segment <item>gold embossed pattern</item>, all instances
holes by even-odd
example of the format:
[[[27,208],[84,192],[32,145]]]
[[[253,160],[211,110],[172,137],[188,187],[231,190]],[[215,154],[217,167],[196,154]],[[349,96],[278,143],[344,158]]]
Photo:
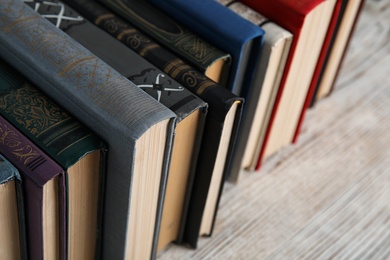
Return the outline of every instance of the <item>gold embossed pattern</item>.
[[[12,152],[16,157],[22,164],[26,165],[32,161],[33,160],[40,156],[39,152],[29,145],[24,143],[20,141],[18,133],[11,129],[6,125],[0,122],[0,143],[5,146],[9,147]]]

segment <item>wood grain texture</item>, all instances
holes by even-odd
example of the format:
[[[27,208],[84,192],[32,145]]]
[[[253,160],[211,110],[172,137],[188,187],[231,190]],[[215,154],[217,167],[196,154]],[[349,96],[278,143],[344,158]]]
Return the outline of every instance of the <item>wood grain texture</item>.
[[[260,172],[244,172],[240,184],[227,184],[223,193],[213,237],[200,239],[198,249],[194,250],[175,245],[170,246],[158,255],[158,259],[327,259],[331,258],[364,259],[390,258],[390,70],[390,0],[366,0],[366,2],[333,92],[330,96],[318,102],[315,107],[308,112],[297,143],[286,148],[267,160]]]

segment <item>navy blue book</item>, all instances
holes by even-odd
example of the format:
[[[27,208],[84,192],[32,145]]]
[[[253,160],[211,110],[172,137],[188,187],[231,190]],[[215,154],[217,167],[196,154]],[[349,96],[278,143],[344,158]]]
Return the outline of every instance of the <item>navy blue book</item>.
[[[259,27],[249,22],[219,3],[213,0],[202,0],[204,1],[190,0],[183,1],[177,0],[148,0],[153,4],[168,14],[173,18],[191,30],[207,40],[221,50],[231,54],[232,58],[232,63],[228,87],[235,94],[245,98],[253,83],[254,76],[261,52],[263,41],[264,31]]]

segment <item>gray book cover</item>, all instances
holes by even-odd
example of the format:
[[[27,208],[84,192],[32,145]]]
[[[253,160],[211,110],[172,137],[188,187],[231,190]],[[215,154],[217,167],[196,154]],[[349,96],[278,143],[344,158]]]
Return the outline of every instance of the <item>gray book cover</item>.
[[[82,122],[105,139],[111,152],[108,153],[103,238],[103,258],[122,259],[125,253],[126,235],[132,182],[132,178],[134,173],[135,143],[150,127],[164,120],[170,120],[166,142],[165,161],[161,174],[161,188],[158,197],[162,194],[166,180],[167,167],[171,148],[173,126],[176,118],[175,114],[150,96],[89,51],[71,38],[22,2],[11,0],[0,0],[0,35],[1,57],[21,71],[40,88]],[[161,202],[156,209],[156,220],[160,218]]]

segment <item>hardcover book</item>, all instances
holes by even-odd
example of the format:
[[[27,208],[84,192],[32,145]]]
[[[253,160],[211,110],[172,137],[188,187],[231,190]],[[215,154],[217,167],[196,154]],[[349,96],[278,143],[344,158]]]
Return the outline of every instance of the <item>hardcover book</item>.
[[[292,34],[268,19],[261,14],[241,3],[233,0],[225,1],[218,0],[218,2],[224,5],[245,19],[262,28],[265,32],[263,50],[259,62],[254,81],[256,86],[247,97],[251,99],[257,99],[259,102],[249,102],[253,107],[247,107],[246,112],[243,117],[242,130],[238,140],[233,161],[233,167],[237,167],[235,171],[231,171],[229,178],[230,181],[237,182],[240,175],[240,169],[254,170],[256,166],[262,144],[263,144],[265,134],[277,94],[291,44],[292,40]]]
[[[347,1],[348,0],[337,0],[334,9],[326,35],[321,50],[313,75],[302,111],[301,112],[296,130],[294,135],[293,142],[295,142],[298,138],[301,126],[304,120],[305,113],[310,106],[313,97],[317,91],[317,87],[319,80],[321,76],[321,72],[325,66],[327,62],[327,58],[329,55],[332,43],[334,40],[338,25],[343,15]]]
[[[70,258],[78,258],[82,257],[93,258],[97,255],[98,246],[96,242],[101,229],[100,220],[101,198],[103,189],[105,149],[100,138],[83,126],[61,108],[28,83],[23,76],[2,61],[0,61],[0,114],[20,130],[19,131],[32,140],[42,150],[53,159],[64,169],[66,182],[66,209],[65,214],[67,226],[65,226],[66,243],[64,247],[68,249],[66,255]]]
[[[163,209],[158,246],[161,250],[167,243],[177,240],[183,222],[182,215],[186,216],[187,208],[196,166],[207,109],[207,104],[160,70],[120,42],[101,29],[91,23],[65,4],[57,1],[48,0],[42,3],[36,0],[27,2],[35,10],[84,46],[104,61],[171,110],[177,115],[177,123],[173,142],[171,160],[168,173],[168,177]],[[54,17],[61,12],[65,17],[74,18],[70,21],[58,23]]]
[[[112,4],[116,5],[115,9],[117,13],[127,19],[131,18],[131,22],[136,25],[139,29],[148,34],[159,43],[180,57],[192,66],[214,81],[224,86],[228,85],[228,80],[230,76],[230,68],[232,59],[230,54],[219,49],[207,42],[207,39],[203,39],[193,32],[165,14],[144,1],[135,0],[137,1],[130,0],[125,2],[118,1],[104,2],[114,8]],[[152,23],[145,23],[145,19],[150,21]]]
[[[272,112],[270,122],[265,138],[265,143],[262,148],[257,165],[259,169],[263,157],[270,156],[284,146],[288,145],[292,142],[309,88],[312,77],[329,24],[334,8],[336,0],[306,0],[297,2],[289,0],[276,0],[271,2],[264,0],[242,0],[241,2],[252,8],[287,30],[293,34],[293,39],[287,61],[285,71],[282,77],[280,89],[277,95],[275,105]]]
[[[146,259],[152,257],[155,249],[154,236],[160,222],[161,216],[162,197],[164,193],[167,175],[168,163],[170,157],[173,132],[176,117],[174,113],[165,107],[74,40],[38,14],[23,2],[15,0],[0,0],[0,35],[1,57],[26,75],[38,87],[87,126],[103,138],[109,149],[105,182],[102,242],[102,259],[121,259],[125,258]]]
[[[167,0],[163,1],[155,0],[148,0],[153,4],[168,14],[173,18],[209,41],[217,47],[224,51],[228,52],[232,57],[232,63],[230,73],[230,83],[228,87],[231,91],[237,95],[247,98],[250,90],[253,86],[253,79],[260,55],[264,32],[261,28],[243,19],[233,12],[213,0],[206,0],[202,1],[192,0],[183,1],[177,0]],[[137,0],[101,0],[104,2],[115,3],[119,7],[121,2],[124,3]]]
[[[203,215],[209,216],[205,222],[209,223],[210,233],[216,216],[219,200],[223,186],[223,181],[229,170],[229,164],[232,152],[231,148],[235,141],[238,124],[241,116],[242,100],[224,88],[209,79],[185,63],[179,58],[157,44],[150,38],[138,30],[129,23],[122,20],[102,6],[92,1],[79,0],[75,1],[66,0],[66,2],[87,18],[102,28],[175,79],[204,100],[210,105],[207,117],[195,175],[194,184],[184,229],[179,235],[178,242],[187,242],[195,248]],[[142,20],[146,24],[154,22],[145,16],[137,16],[137,20]]]
[[[64,227],[66,227],[66,219],[65,215],[66,207],[66,183],[63,169],[6,120],[0,115],[0,149],[5,157],[18,168],[22,176],[25,204],[26,229],[28,248],[28,259],[65,259],[65,242],[66,236]]]
[[[17,168],[8,161],[4,156],[0,154],[0,231],[1,229],[0,238],[0,246],[1,258],[6,259],[27,259],[25,222],[24,207],[24,203],[21,177]]]
[[[361,10],[365,0],[358,0],[356,1],[343,1],[342,7],[341,16],[337,23],[335,33],[329,48],[329,53],[327,53],[325,64],[322,70],[321,69],[320,77],[317,83],[316,89],[316,93],[314,94],[313,98],[318,100],[328,95],[332,90],[340,67],[352,34],[354,30],[356,24]]]

